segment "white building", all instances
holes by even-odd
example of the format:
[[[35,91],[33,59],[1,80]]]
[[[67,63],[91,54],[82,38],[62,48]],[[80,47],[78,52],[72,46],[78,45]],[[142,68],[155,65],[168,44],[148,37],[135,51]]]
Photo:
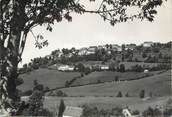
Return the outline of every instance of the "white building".
[[[103,70],[109,70],[109,66],[107,65],[100,65],[100,69]]]
[[[112,50],[117,51],[122,51],[122,50],[121,46],[117,45],[118,44],[113,44],[112,46]]]
[[[87,51],[87,48],[83,48],[79,49],[78,55],[83,56],[81,55],[86,55]]]
[[[143,45],[143,47],[151,47],[153,44],[153,42],[145,42],[141,45]]]
[[[58,70],[61,71],[74,71],[74,66],[64,65],[62,65],[58,67]]]
[[[123,111],[122,112],[125,117],[135,117],[133,116],[132,116],[128,109],[123,109]]]
[[[83,113],[83,109],[79,107],[77,107],[67,106],[63,114],[63,117],[81,117],[82,113]]]

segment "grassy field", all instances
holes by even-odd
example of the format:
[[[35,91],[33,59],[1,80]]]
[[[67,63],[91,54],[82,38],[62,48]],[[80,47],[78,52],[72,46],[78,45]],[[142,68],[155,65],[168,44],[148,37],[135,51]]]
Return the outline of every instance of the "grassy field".
[[[44,86],[48,86],[49,88],[53,88],[60,87],[64,86],[66,81],[71,79],[80,75],[80,73],[76,72],[61,72],[56,70],[42,69],[38,69],[38,70],[28,73],[20,75],[19,77],[23,78],[24,82],[24,83],[17,88],[21,89],[23,91],[29,90],[33,88],[33,82],[34,80],[38,80],[38,83],[40,83],[44,85]]]
[[[90,74],[79,79],[78,79],[72,84],[73,86],[87,84],[91,84],[101,82],[108,82],[115,81],[115,80],[117,76],[119,80],[126,80],[137,79],[145,77],[147,75],[153,75],[158,73],[159,72],[161,71],[155,72],[150,72],[146,74],[142,72],[125,72],[123,73],[119,72],[107,71],[103,71],[101,72],[93,72]]]
[[[124,64],[125,65],[125,69],[131,69],[133,67],[131,66],[139,65],[143,67],[144,66],[151,67],[149,68],[157,66],[157,65],[161,63],[151,63],[137,62],[122,62],[119,64]]]
[[[127,92],[128,92],[130,96],[139,96],[140,91],[144,89],[147,96],[151,91],[153,95],[154,96],[163,96],[170,95],[171,93],[171,71],[168,71],[166,72],[149,77],[143,79],[130,81],[125,81],[117,83],[115,82],[90,85],[83,86],[70,88],[66,88],[62,89],[67,95],[72,96],[116,96],[119,91],[121,91],[124,96]]]
[[[149,106],[154,107],[158,105],[161,106],[165,105],[167,101],[170,97],[168,96],[164,97],[152,98],[148,100],[143,100],[139,98],[133,97],[128,98],[122,97],[124,98],[108,97],[66,97],[62,98],[58,97],[46,97],[44,103],[45,108],[47,108],[51,110],[53,110],[58,107],[61,99],[63,99],[65,103],[66,106],[74,106],[81,107],[83,105],[87,105],[93,107],[97,107],[99,109],[111,109],[117,107],[121,107],[123,108],[128,107],[132,110],[138,110],[142,112],[142,111],[147,109]]]

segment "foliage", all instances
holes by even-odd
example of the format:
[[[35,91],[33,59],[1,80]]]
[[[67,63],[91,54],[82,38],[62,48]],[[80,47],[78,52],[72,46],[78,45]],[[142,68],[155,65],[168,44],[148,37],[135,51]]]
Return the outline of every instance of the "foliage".
[[[43,85],[39,84],[35,79],[34,84],[34,86],[32,94],[29,98],[28,104],[29,104],[28,108],[24,110],[23,115],[30,116],[50,116],[51,114],[51,112],[50,112],[46,109],[43,108],[44,94],[44,89]]]
[[[143,112],[142,115],[145,117],[161,117],[162,115],[161,109],[160,111],[158,108],[156,108],[154,109],[150,107],[148,107],[148,109]]]
[[[139,110],[134,110],[132,113],[132,115],[139,115],[140,114]]]
[[[65,109],[65,105],[63,99],[61,99],[60,102],[59,110],[58,117],[62,117]]]
[[[138,72],[143,72],[144,69],[143,68],[141,65],[135,64],[137,65],[135,65],[131,67],[131,71]]]
[[[127,92],[125,95],[125,97],[129,97],[129,93]]]
[[[122,93],[120,92],[122,91],[119,91],[116,97],[123,97]]]
[[[107,117],[111,116],[120,117],[123,115],[122,112],[122,108],[118,107],[117,107],[110,109],[104,110],[106,109],[99,109],[96,107],[91,107],[87,105],[83,105],[82,108],[83,108],[83,112],[82,117]]]
[[[120,64],[119,71],[121,72],[125,72],[125,65],[124,64]]]
[[[140,99],[141,98],[144,98],[145,96],[145,90],[141,90],[139,94]]]
[[[68,95],[66,93],[60,90],[56,90],[58,91],[49,91],[51,92],[47,95],[50,96],[55,96],[62,97],[66,97]]]

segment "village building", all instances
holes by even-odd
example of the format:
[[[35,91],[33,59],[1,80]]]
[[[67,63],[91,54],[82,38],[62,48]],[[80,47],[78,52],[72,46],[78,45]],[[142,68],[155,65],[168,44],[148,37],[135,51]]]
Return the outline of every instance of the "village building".
[[[95,54],[97,47],[98,46],[90,46],[87,51],[86,54],[86,55]]]
[[[79,49],[78,55],[83,56],[81,55],[86,55],[87,51],[87,48],[83,48]]]
[[[83,109],[79,107],[67,106],[65,109],[64,114],[63,112],[63,117],[81,117],[83,112]]]
[[[122,50],[121,46],[120,46],[116,44],[112,44],[112,50],[115,51],[120,51],[118,52],[122,51]]]
[[[125,50],[134,50],[136,48],[136,44],[128,44],[125,46]]]
[[[100,65],[100,69],[103,70],[109,70],[109,66],[107,65]]]
[[[143,45],[143,47],[150,47],[155,43],[151,42],[145,42],[141,45]]]
[[[62,65],[58,67],[58,70],[61,71],[74,71],[74,66],[64,65]]]

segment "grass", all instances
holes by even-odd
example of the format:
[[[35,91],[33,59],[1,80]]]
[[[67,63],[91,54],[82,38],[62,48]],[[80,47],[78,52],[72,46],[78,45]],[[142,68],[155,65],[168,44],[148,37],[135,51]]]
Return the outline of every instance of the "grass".
[[[165,104],[170,97],[168,96],[164,97],[153,98],[149,100],[144,100],[134,97],[128,98],[122,97],[124,98],[108,97],[62,97],[64,98],[57,97],[46,97],[44,103],[45,108],[47,108],[51,110],[54,110],[54,108],[59,106],[61,98],[62,99],[63,99],[66,106],[73,106],[80,107],[84,105],[87,105],[93,107],[97,107],[99,109],[111,109],[116,107],[120,107],[125,108],[127,106],[132,110],[138,110],[142,112],[142,111],[146,110],[149,106],[154,107],[156,107],[158,105],[162,106],[165,105]]]
[[[91,84],[101,82],[108,82],[115,81],[115,80],[117,76],[119,80],[126,80],[137,79],[142,78],[147,76],[145,75],[152,75],[158,73],[156,72],[151,72],[146,74],[142,72],[125,72],[123,73],[119,72],[107,71],[103,71],[101,72],[94,72],[88,75],[76,80],[72,85],[74,86],[78,85]]]
[[[154,66],[156,66],[160,63],[151,63],[137,62],[122,62],[119,64],[124,64],[125,65],[125,69],[131,69],[133,65],[134,66],[137,65],[137,64],[143,66],[149,67],[150,68]]]
[[[171,93],[171,71],[169,71],[149,77],[143,79],[130,81],[124,81],[119,83],[113,82],[109,83],[105,83],[90,85],[83,86],[70,88],[66,88],[62,89],[67,95],[72,96],[116,96],[119,91],[121,91],[124,96],[127,92],[128,92],[130,96],[139,96],[140,91],[144,89],[148,96],[151,91],[153,94],[153,96],[163,96],[170,95]]]
[[[48,86],[49,88],[53,88],[60,87],[64,86],[66,81],[69,80],[73,79],[73,78],[78,76],[81,74],[77,72],[61,72],[56,70],[42,69],[38,69],[38,70],[28,73],[20,75],[19,77],[23,78],[24,82],[22,85],[18,86],[19,89],[23,91],[29,90],[33,88],[33,81],[36,80],[37,80],[39,84],[40,83],[44,85],[44,86]]]

